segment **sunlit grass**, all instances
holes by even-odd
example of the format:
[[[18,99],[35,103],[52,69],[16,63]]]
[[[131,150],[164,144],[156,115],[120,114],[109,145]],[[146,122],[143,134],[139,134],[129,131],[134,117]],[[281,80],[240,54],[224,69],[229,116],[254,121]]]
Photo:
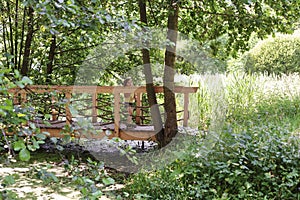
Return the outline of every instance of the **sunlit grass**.
[[[288,124],[294,129],[299,128],[300,85],[300,76],[296,74],[277,76],[255,75],[250,75],[242,73],[231,73],[226,75],[203,75],[191,76],[189,80],[190,86],[198,86],[199,90],[195,95],[191,95],[191,101],[189,109],[191,113],[189,123],[191,127],[197,127],[201,130],[220,128],[225,123],[239,123],[244,125],[250,122],[262,124],[271,123]]]

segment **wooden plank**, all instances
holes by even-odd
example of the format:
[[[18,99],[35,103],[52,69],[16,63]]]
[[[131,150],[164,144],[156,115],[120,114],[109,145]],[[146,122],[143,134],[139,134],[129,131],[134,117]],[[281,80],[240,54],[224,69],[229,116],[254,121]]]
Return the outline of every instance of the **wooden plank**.
[[[92,123],[96,123],[97,121],[97,116],[98,114],[97,109],[98,111],[97,106],[97,93],[93,93],[92,96]]]
[[[114,94],[114,132],[113,137],[119,137],[120,127],[120,94],[117,90]]]
[[[136,124],[141,124],[141,113],[142,115],[141,110],[141,93],[136,93],[137,98],[136,101],[136,107],[137,105],[136,110]]]
[[[68,92],[67,91],[66,96],[67,101],[65,106],[66,116],[66,124],[69,125],[71,124],[72,120],[72,115],[69,107],[71,98],[71,94],[72,93]]]
[[[27,93],[23,92],[21,94],[21,102],[20,103],[21,105],[27,102]]]
[[[120,133],[119,138],[123,139],[124,140],[134,140],[151,141],[156,141],[155,134],[156,136],[156,132],[152,131],[139,131],[121,130]]]
[[[59,93],[65,93],[69,92],[74,93],[91,93],[89,94],[96,93],[112,93],[116,90],[120,91],[120,93],[133,93],[131,92],[140,93],[146,93],[146,86],[131,86],[127,87],[121,86],[57,86],[37,85],[26,86],[33,92],[39,93],[43,93],[51,91],[56,91]],[[187,92],[189,93],[193,93],[197,92],[198,87],[193,87],[175,86],[174,91],[176,93],[183,93]],[[163,86],[155,86],[155,89],[154,87],[156,93],[163,93]],[[20,93],[17,91],[24,91],[17,88],[13,88],[15,89],[10,89],[9,92],[15,92]]]
[[[183,126],[186,127],[188,126],[189,110],[188,112],[189,102],[189,93],[184,93],[184,111]]]
[[[137,123],[140,123],[140,117],[142,113],[141,102],[141,95],[146,92],[146,86],[132,86],[128,87],[120,86],[58,86],[36,85],[31,86],[27,86],[27,88],[30,92],[37,93],[48,93],[52,91],[56,91],[56,93],[65,93],[67,100],[65,107],[66,124],[72,124],[72,115],[69,107],[72,93],[87,93],[92,94],[92,121],[97,123],[97,94],[102,93],[110,93],[114,95],[114,132],[111,137],[122,137],[120,131],[120,95],[124,93],[134,93],[138,94],[137,102],[137,108],[136,112],[138,117],[136,119]],[[183,125],[186,126],[188,125],[188,121],[189,115],[188,111],[189,99],[189,93],[193,93],[197,92],[198,87],[193,87],[175,86],[174,91],[176,93],[184,93],[184,112]],[[21,89],[19,88],[9,89],[9,92],[14,93],[21,96],[21,103],[25,103],[27,99],[27,90]],[[163,93],[163,87],[161,86],[155,86],[155,93]],[[127,139],[132,138],[137,138],[137,136],[129,136],[125,134]],[[139,132],[145,134],[143,130]],[[142,134],[139,138],[144,137]],[[55,119],[53,112],[53,118]],[[145,137],[148,138],[147,134]],[[13,100],[16,102],[16,99]]]
[[[52,119],[53,121],[57,120],[58,116],[58,112],[53,105],[54,105],[57,100],[55,96],[53,94],[51,97],[51,105],[52,103],[51,110]]]

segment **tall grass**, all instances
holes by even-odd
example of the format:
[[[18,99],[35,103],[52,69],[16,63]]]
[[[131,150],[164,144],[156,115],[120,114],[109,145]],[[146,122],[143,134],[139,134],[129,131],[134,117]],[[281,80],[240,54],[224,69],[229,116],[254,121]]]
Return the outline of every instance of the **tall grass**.
[[[288,124],[291,128],[296,129],[299,127],[300,103],[300,76],[295,74],[293,75],[280,76],[252,75],[241,73],[232,73],[225,75],[214,75],[192,76],[190,80],[190,85],[199,86],[199,90],[196,94],[191,96],[190,110],[191,112],[190,126],[199,128],[199,130],[214,130],[233,123],[242,126],[253,124],[265,124],[269,123]]]
[[[300,79],[298,75],[281,76],[249,75],[241,73],[234,73],[225,75],[191,76],[189,82],[191,86],[199,86],[198,92],[190,97],[190,125],[208,133],[205,137],[195,137],[188,153],[159,170],[135,175],[123,190],[130,199],[300,199],[300,140],[299,136],[300,114]]]

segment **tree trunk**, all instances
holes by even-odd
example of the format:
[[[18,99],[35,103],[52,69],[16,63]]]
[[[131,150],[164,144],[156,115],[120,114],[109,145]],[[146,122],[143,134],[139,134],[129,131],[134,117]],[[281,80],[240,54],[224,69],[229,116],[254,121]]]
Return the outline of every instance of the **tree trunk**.
[[[50,48],[48,59],[46,74],[47,78],[46,76],[46,83],[49,84],[51,83],[51,75],[53,71],[53,64],[55,55],[56,45],[56,36],[54,35],[52,35],[51,43]]]
[[[13,55],[14,55],[14,48],[13,31],[12,24],[11,15],[12,15],[10,7],[10,3],[7,1],[6,0],[7,6],[8,19],[9,23],[9,33],[10,49],[10,54]],[[12,62],[14,62],[13,59]]]
[[[164,145],[168,144],[177,133],[177,128],[178,130],[177,124],[176,105],[174,89],[175,85],[174,84],[175,69],[176,47],[177,36],[178,26],[178,18],[179,8],[176,1],[170,0],[170,9],[168,19],[168,24],[167,26],[168,30],[167,35],[167,39],[171,41],[174,45],[171,44],[166,47],[165,57],[164,80],[163,78],[164,88],[164,102],[165,102],[164,106],[166,114],[165,128],[164,139]]]
[[[19,29],[18,24],[19,18],[18,20],[19,8],[18,10],[19,6],[19,0],[17,0],[15,6],[15,15],[14,19],[15,25],[15,36],[14,40],[15,42],[14,46],[15,44],[14,51],[14,57],[15,69],[17,69],[18,63],[18,27]]]
[[[148,49],[144,48],[142,50],[142,55],[143,61],[144,71],[146,82],[146,88],[148,100],[150,107],[151,117],[154,127],[156,134],[157,141],[162,144],[163,143],[163,129],[162,120],[157,102],[156,96],[154,88],[152,71],[151,68],[150,57],[150,53]],[[140,15],[140,19],[145,25],[147,24],[146,5],[145,1],[143,0],[139,0]]]
[[[4,47],[4,52],[8,52],[8,48],[6,42],[7,44],[6,37],[6,33],[7,35],[6,30],[6,25],[3,18],[2,19],[2,36]],[[7,55],[6,58],[6,64],[5,64],[8,69],[9,67],[9,61]]]
[[[21,74],[23,75],[27,75],[29,67],[30,51],[30,49],[32,41],[33,35],[33,13],[34,11],[32,7],[29,7],[28,12],[28,18],[29,16],[28,23],[28,28],[25,42],[24,53],[23,62],[21,70]]]
[[[21,59],[23,51],[24,37],[25,29],[25,25],[26,21],[25,23],[26,17],[26,9],[27,11],[26,7],[24,7],[23,14],[22,24],[21,35],[20,47],[19,52],[18,67],[17,69],[20,70],[21,68]]]

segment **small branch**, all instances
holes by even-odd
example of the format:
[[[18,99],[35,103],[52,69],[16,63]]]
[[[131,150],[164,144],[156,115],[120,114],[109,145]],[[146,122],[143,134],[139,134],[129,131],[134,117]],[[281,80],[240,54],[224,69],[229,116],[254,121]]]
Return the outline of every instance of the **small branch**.
[[[9,141],[8,141],[5,133],[3,129],[2,128],[2,133],[4,137],[10,153],[11,154],[15,157],[15,154],[13,150],[11,149]]]

